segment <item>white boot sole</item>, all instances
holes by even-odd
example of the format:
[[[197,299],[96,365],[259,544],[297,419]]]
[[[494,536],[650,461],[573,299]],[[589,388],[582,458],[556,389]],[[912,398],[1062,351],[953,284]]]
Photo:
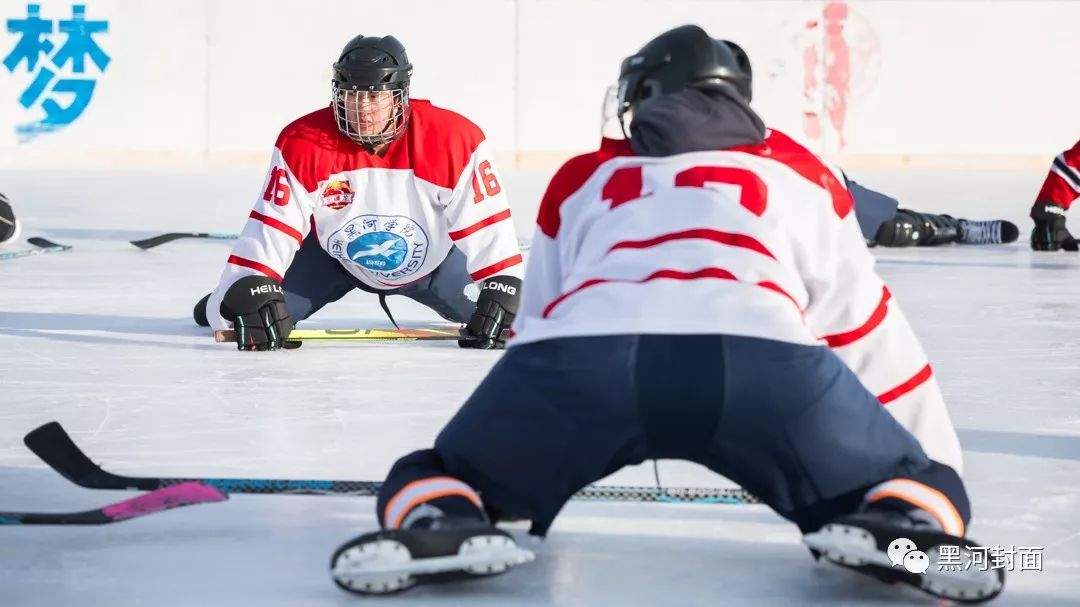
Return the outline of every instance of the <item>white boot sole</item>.
[[[355,546],[342,552],[335,561],[331,574],[334,580],[354,590],[371,594],[382,594],[403,590],[415,584],[417,575],[462,571],[481,576],[503,573],[511,567],[532,561],[536,557],[532,551],[518,547],[512,539],[501,535],[481,535],[472,537],[464,541],[455,555],[420,559],[414,559],[405,545],[395,540],[383,539]]]

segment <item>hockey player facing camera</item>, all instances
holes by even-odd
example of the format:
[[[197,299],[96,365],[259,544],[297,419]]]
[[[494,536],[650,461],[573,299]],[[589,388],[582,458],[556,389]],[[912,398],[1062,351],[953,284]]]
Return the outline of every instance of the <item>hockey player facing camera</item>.
[[[266,181],[223,271],[217,288],[195,306],[195,322],[218,329],[235,328],[239,350],[269,350],[299,346],[286,339],[294,324],[356,289],[378,294],[385,310],[385,295],[399,294],[424,304],[448,321],[466,323],[462,347],[501,348],[517,309],[523,264],[506,198],[482,130],[462,116],[408,95],[412,69],[402,44],[393,37],[356,37],[347,44],[333,67],[332,103],[287,125],[278,136]],[[465,295],[466,286],[479,282],[480,292],[475,302]]]
[[[971,507],[962,481],[960,446],[926,356],[886,285],[873,269],[874,261],[863,241],[842,176],[784,134],[768,129],[748,105],[750,78],[740,70],[729,47],[693,25],[663,33],[622,63],[619,112],[629,123],[629,141],[604,140],[598,151],[571,159],[553,177],[541,202],[521,307],[508,350],[428,449],[403,456],[391,469],[376,504],[382,529],[345,543],[332,557],[332,576],[343,589],[360,593],[390,593],[416,583],[498,573],[533,557],[493,524],[502,517],[531,519],[532,533],[543,535],[569,497],[586,485],[645,459],[674,458],[697,462],[741,485],[800,528],[813,554],[884,580],[905,582],[940,597],[984,601],[1002,591],[1003,570],[914,573],[891,565],[886,548],[897,538],[908,538],[935,560],[939,546],[957,546],[962,559],[972,544],[964,538]]]

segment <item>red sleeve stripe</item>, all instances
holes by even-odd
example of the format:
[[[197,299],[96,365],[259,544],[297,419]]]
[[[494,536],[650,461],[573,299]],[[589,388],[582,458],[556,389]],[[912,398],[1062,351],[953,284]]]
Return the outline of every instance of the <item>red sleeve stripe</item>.
[[[547,304],[542,313],[542,318],[547,318],[557,306],[570,296],[597,285],[611,283],[636,284],[642,284],[658,279],[687,280],[693,280],[709,278],[716,279],[739,281],[733,274],[724,269],[716,267],[707,267],[692,272],[670,269],[659,270],[640,280],[616,279],[589,279],[573,289],[560,295]],[[798,308],[798,304],[793,297],[777,285],[768,281],[755,284],[758,286],[773,291],[787,298]]]
[[[460,230],[449,232],[450,238],[455,241],[460,240],[486,227],[510,218],[512,213],[509,208],[505,210],[490,216],[480,221]]]
[[[292,238],[302,245],[303,236],[299,231],[285,223],[272,217],[265,215],[253,210],[249,215],[249,218],[254,219],[274,228]]]
[[[648,248],[671,241],[697,239],[707,240],[730,246],[748,249],[774,259],[775,257],[761,242],[750,236],[742,234],[725,232],[712,229],[698,228],[664,234],[650,239],[618,242],[609,249],[609,253],[621,249],[641,249]]]
[[[517,254],[499,262],[480,269],[470,274],[473,281],[479,281],[494,275],[503,270],[518,264],[522,262],[523,258],[521,254]]]
[[[1055,158],[1052,164],[1051,170],[1063,178],[1075,192],[1080,192],[1080,172],[1075,168],[1071,166],[1066,162],[1065,155],[1062,154]]]
[[[912,391],[922,384],[929,380],[932,375],[931,365],[927,364],[922,369],[909,379],[897,386],[877,396],[878,400],[882,405],[886,405],[891,402]]]
[[[234,255],[229,256],[227,263],[249,268],[257,271],[275,280],[279,283],[283,282],[282,276],[271,268],[259,262]]]
[[[823,338],[829,347],[834,348],[845,346],[855,342],[868,334],[884,321],[888,311],[887,304],[891,297],[891,293],[885,285],[882,290],[882,295],[879,304],[865,323],[856,329],[842,333],[828,335]]]

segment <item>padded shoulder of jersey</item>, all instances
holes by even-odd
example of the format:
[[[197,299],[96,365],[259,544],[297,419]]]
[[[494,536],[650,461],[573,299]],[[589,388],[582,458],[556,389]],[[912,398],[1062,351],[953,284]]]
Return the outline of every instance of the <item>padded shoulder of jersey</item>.
[[[536,224],[546,236],[554,238],[558,231],[560,223],[560,209],[563,202],[580,189],[601,164],[613,158],[621,156],[634,156],[629,141],[604,138],[598,150],[571,158],[562,165],[552,178],[541,201]]]

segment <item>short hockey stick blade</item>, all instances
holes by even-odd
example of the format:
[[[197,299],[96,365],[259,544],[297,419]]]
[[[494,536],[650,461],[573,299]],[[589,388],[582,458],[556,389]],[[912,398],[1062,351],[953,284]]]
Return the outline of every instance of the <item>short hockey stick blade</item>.
[[[58,251],[69,250],[73,246],[60,244],[41,237],[32,237],[27,239],[27,242],[35,246],[45,249],[49,249]]]
[[[130,241],[131,244],[141,249],[145,250],[180,239],[187,238],[222,239],[226,240],[238,238],[238,234],[220,233],[182,232],[173,232],[138,240]]]
[[[24,438],[24,444],[50,467],[75,484],[88,488],[111,489],[153,490],[164,486],[151,480],[117,476],[105,471],[91,461],[78,447],[59,423],[52,420],[27,434]]]
[[[228,499],[227,495],[215,487],[197,482],[188,482],[167,487],[97,509],[79,512],[60,513],[0,512],[0,526],[7,525],[101,525],[114,523],[186,506],[223,501]]]
[[[457,329],[361,329],[293,329],[286,340],[293,341],[333,340],[340,341],[428,341],[476,339],[470,336],[462,336]],[[214,334],[215,341],[221,343],[235,343],[237,338],[234,330],[217,330]]]
[[[229,493],[376,496],[383,484],[377,481],[261,479],[253,478],[206,478],[200,479],[133,477],[121,476],[105,471],[91,461],[78,447],[58,422],[52,421],[30,432],[24,439],[25,444],[48,465],[70,481],[87,489],[150,490],[192,481],[212,486]],[[707,504],[760,504],[759,498],[740,488],[669,487],[590,485],[573,495],[575,500],[598,501],[676,503]]]

